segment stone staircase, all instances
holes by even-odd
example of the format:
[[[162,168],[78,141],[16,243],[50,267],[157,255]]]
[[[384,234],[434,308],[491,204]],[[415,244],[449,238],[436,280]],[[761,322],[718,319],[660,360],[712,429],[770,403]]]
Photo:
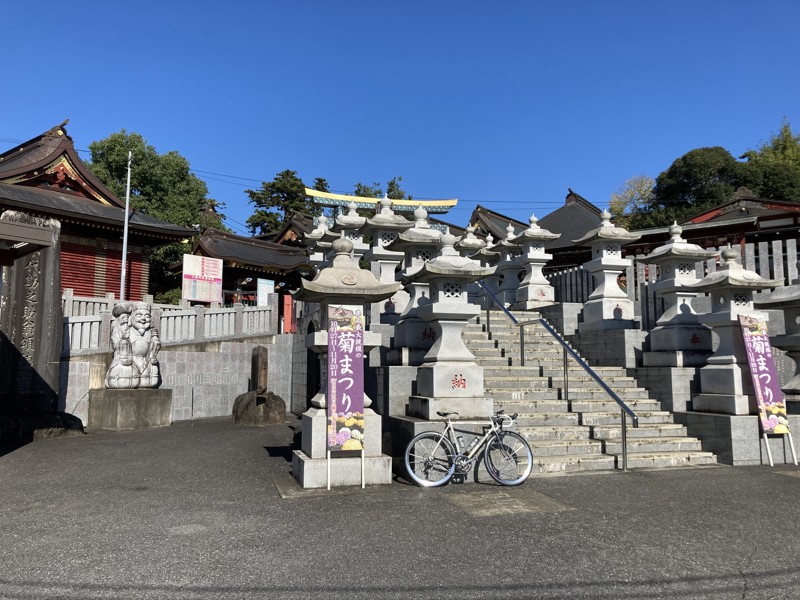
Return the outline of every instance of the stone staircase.
[[[519,351],[519,329],[501,313],[492,313],[491,334],[485,332],[484,316],[471,321],[463,333],[464,342],[484,369],[485,395],[494,399],[495,410],[505,410],[508,414],[519,413],[516,428],[529,442],[533,451],[536,472],[545,473],[622,469],[621,411],[616,402],[570,357],[568,364],[568,400],[563,379],[563,349],[540,324],[525,326],[525,366],[521,366]],[[685,426],[674,423],[671,412],[661,410],[660,402],[654,398],[620,367],[592,367],[606,384],[639,416],[639,428],[634,428],[628,418],[628,468],[683,466],[716,464],[713,453],[702,451],[700,440],[687,436]],[[513,315],[520,321],[532,319],[531,312]]]

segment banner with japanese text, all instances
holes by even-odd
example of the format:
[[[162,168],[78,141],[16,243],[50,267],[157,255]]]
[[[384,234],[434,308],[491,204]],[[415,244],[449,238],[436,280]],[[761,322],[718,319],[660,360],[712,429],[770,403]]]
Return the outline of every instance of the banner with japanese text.
[[[364,417],[364,351],[363,347],[364,333],[363,306],[328,306],[328,370],[327,411],[328,425],[327,446],[329,450],[363,450],[365,424]]]
[[[758,404],[760,422],[764,433],[773,434],[784,434],[789,432],[787,413],[776,365],[774,359],[767,331],[767,324],[763,315],[740,315],[739,320],[747,353],[748,363]]]

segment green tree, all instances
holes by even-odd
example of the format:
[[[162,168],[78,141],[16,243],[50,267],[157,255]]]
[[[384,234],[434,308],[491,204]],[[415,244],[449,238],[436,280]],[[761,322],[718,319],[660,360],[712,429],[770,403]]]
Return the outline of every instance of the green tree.
[[[773,135],[768,143],[764,143],[756,150],[751,150],[743,154],[741,158],[746,159],[750,163],[760,162],[779,163],[788,163],[800,168],[800,135],[795,135],[792,130],[789,122],[785,120],[780,130],[777,134]]]
[[[400,183],[402,180],[402,176],[398,176],[392,178],[387,184],[387,188],[386,193],[387,197],[391,199],[406,199],[410,200],[413,199],[411,195],[407,195],[405,191],[400,187]]]
[[[260,190],[245,190],[255,208],[254,214],[247,219],[247,226],[252,234],[263,234],[277,230],[284,224],[289,211],[297,211],[317,216],[321,211],[304,192],[306,187],[295,171],[287,169],[276,174],[274,180],[267,182],[263,182]],[[327,181],[318,177],[315,181],[315,189],[322,191],[327,191]]]
[[[718,146],[692,150],[674,161],[670,167],[656,178],[654,205],[663,207],[680,206],[689,208],[710,202],[720,203],[726,201],[737,187],[739,164],[726,149]]]
[[[383,190],[378,182],[375,182],[371,185],[369,185],[359,182],[355,184],[354,193],[355,196],[364,197],[372,197],[379,198],[383,197]]]
[[[788,122],[784,121],[780,131],[771,137],[770,141],[761,145],[758,149],[748,151],[740,157],[747,161],[741,165],[741,183],[762,198],[800,202],[800,136],[793,133]]]
[[[190,172],[189,162],[175,150],[160,155],[140,134],[121,131],[89,144],[91,158],[88,167],[119,198],[125,199],[127,183],[128,152],[132,152],[131,179],[131,205],[133,209],[177,225],[202,229],[206,227],[225,229],[223,222],[224,216],[217,211],[225,206],[207,197],[208,191],[205,183]],[[187,246],[177,243],[149,250],[151,291],[157,294],[180,287],[180,278],[169,270],[169,266],[179,262]]]

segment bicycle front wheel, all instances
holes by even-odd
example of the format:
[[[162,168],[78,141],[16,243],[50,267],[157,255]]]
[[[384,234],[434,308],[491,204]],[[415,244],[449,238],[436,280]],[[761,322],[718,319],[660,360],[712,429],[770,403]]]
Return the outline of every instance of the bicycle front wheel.
[[[514,486],[523,483],[531,473],[533,462],[532,452],[526,440],[515,432],[500,432],[488,442],[485,452],[484,460],[487,471],[494,480],[503,485]]]
[[[449,481],[455,470],[455,464],[453,460],[455,449],[450,441],[442,434],[434,432],[424,432],[412,438],[407,447],[405,453],[405,467],[412,480],[420,486],[429,487],[441,486]]]

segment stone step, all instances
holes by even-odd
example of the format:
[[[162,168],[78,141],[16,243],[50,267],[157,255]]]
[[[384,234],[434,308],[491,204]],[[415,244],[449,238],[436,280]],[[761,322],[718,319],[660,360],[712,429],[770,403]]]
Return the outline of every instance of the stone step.
[[[514,429],[530,443],[541,440],[578,440],[582,439],[587,440],[592,439],[591,430],[585,426],[575,425],[570,426],[554,426],[520,427]]]
[[[603,444],[596,440],[538,440],[528,443],[531,447],[534,458],[549,456],[563,456],[598,455],[603,453]]]
[[[643,390],[645,389],[638,386],[638,382],[633,378],[625,376],[610,376],[601,378],[611,389],[622,388],[635,388]],[[574,387],[583,388],[595,388],[602,389],[599,384],[590,375],[577,375],[574,377],[570,374],[568,381],[570,388]],[[564,381],[563,377],[548,377],[539,375],[548,381],[551,386],[560,388],[564,388]]]
[[[609,412],[616,411],[618,416],[621,408],[613,399],[606,397],[608,399],[580,399],[570,400],[570,411],[581,413],[596,412]],[[627,401],[626,405],[636,412],[642,410],[649,411],[661,409],[661,404],[658,400],[648,399],[635,400]]]
[[[548,383],[547,379],[535,377],[519,377],[499,376],[493,375],[487,377],[485,370],[484,372],[484,380],[486,388],[501,389],[506,389],[510,388],[517,389],[551,389]]]
[[[674,451],[676,452],[656,452],[628,453],[627,457],[628,461],[628,468],[657,468],[687,466],[700,466],[717,464],[717,460],[713,453],[700,451],[694,452]],[[622,467],[622,458],[621,453],[617,456],[618,469]]]
[[[656,437],[654,438],[628,438],[627,442],[628,448],[628,453],[639,453],[682,452],[702,452],[702,444],[700,440],[696,438],[686,437]],[[611,454],[622,454],[622,439],[609,439],[602,442],[606,453]]]
[[[620,410],[613,412],[594,412],[580,413],[580,424],[589,426],[606,425],[612,425],[620,422],[621,418]],[[639,420],[639,426],[647,424],[669,424],[673,423],[673,417],[671,413],[667,411],[643,411],[637,413]]]
[[[528,393],[522,397],[499,398],[497,393],[492,395],[495,411],[503,410],[507,414],[515,414],[513,413],[525,414],[533,412],[570,412],[566,401],[558,398],[541,397],[538,392],[534,393]],[[516,395],[512,392],[509,396]]]
[[[539,413],[527,413],[519,414],[516,420],[516,426],[521,428],[559,426],[579,426],[579,414],[563,411],[565,412]]]
[[[568,410],[567,401],[559,397],[558,390],[542,389],[537,388],[524,390],[518,389],[497,389],[490,387],[485,387],[485,397],[492,398],[496,409],[499,410],[509,402],[550,402],[557,403],[566,411]]]
[[[629,440],[633,438],[662,437],[671,437],[686,436],[686,429],[684,425],[673,423],[651,424],[642,424],[637,428],[632,427],[628,418],[627,437]],[[597,439],[608,439],[621,438],[621,425],[598,425],[592,427],[592,438]]]
[[[575,388],[570,385],[568,397],[570,401],[577,400],[606,399],[610,398],[607,392],[601,388]],[[625,400],[629,399],[634,400],[645,400],[649,399],[647,390],[643,388],[612,388],[612,389],[620,399]],[[560,391],[562,396],[566,395],[563,389]]]
[[[616,469],[616,457],[608,455],[599,454],[597,455],[566,455],[534,457],[534,462],[533,473],[541,474],[554,473],[571,473],[587,471],[612,470]]]
[[[550,385],[550,379],[545,377],[540,376],[538,367],[509,366],[498,368],[492,367],[488,368],[484,368],[484,379],[497,376],[498,377],[536,378],[541,380],[546,385]]]

